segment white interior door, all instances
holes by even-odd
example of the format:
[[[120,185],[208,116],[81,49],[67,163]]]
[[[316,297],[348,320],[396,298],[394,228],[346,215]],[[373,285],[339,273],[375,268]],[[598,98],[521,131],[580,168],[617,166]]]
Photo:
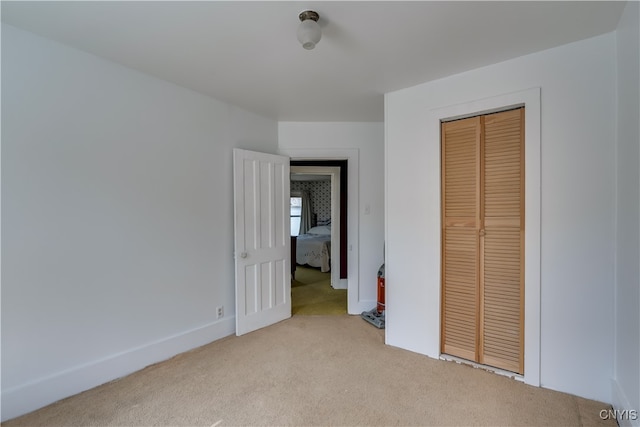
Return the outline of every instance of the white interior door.
[[[290,199],[290,161],[287,157],[238,149],[234,149],[234,192],[235,238],[236,314],[236,334],[241,335],[291,317],[290,214],[289,209]]]

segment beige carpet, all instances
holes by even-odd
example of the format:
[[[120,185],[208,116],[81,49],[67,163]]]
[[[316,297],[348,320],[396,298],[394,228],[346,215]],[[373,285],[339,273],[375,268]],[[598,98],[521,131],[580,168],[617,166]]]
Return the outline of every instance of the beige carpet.
[[[608,405],[561,393],[529,386],[508,378],[451,362],[435,360],[383,344],[384,333],[355,316],[294,316],[288,320],[241,337],[228,337],[120,379],[56,403],[26,416],[3,423],[5,427],[24,426],[240,426],[259,425],[282,426],[334,426],[519,425],[543,426],[616,425],[615,421],[602,421],[597,414]]]
[[[318,269],[297,266],[295,278],[292,282],[291,286],[292,298],[292,314],[296,315],[326,315],[347,314],[347,289],[334,289],[331,285],[331,273],[321,273]]]

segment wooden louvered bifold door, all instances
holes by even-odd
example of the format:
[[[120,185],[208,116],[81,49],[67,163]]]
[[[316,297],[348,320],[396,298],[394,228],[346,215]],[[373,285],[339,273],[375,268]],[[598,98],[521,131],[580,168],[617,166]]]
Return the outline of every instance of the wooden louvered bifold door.
[[[443,307],[442,330],[442,352],[477,361],[478,351],[478,339],[477,332],[479,317],[477,308],[479,296],[478,281],[479,266],[478,253],[478,232],[480,219],[479,198],[479,160],[480,118],[476,117],[442,124],[442,181],[443,185],[442,222],[442,235],[443,239],[442,256],[443,286],[442,295]]]
[[[442,352],[522,374],[524,366],[524,267],[524,108],[512,110],[442,124],[442,273]]]
[[[523,109],[518,109],[484,116],[483,179],[483,231],[480,238],[481,256],[480,260],[481,274],[480,288],[481,326],[479,362],[523,374],[523,266],[524,220]]]

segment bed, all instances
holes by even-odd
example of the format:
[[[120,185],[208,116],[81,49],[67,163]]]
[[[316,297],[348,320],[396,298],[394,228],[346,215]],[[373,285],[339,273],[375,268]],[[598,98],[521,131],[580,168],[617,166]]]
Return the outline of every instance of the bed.
[[[331,226],[318,226],[310,228],[306,234],[297,236],[296,251],[296,263],[300,265],[308,265],[314,267],[320,268],[321,272],[329,272],[331,268]]]

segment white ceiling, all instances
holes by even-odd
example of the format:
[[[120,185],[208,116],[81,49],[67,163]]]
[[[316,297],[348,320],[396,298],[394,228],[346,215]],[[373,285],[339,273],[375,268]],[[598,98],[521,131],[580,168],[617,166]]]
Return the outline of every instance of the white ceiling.
[[[383,121],[383,93],[616,30],[624,2],[497,2],[305,1],[91,2],[18,2],[2,1],[2,21],[61,42],[279,121]],[[296,38],[299,12],[309,9],[319,12],[323,38],[313,51],[303,50]]]

